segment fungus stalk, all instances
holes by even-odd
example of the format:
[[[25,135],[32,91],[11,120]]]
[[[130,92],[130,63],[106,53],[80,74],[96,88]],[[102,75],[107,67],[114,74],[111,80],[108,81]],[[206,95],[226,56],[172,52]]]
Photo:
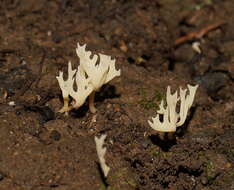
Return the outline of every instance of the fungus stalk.
[[[95,91],[93,91],[89,96],[89,109],[91,113],[95,113],[97,110],[95,107],[94,103],[95,99]]]

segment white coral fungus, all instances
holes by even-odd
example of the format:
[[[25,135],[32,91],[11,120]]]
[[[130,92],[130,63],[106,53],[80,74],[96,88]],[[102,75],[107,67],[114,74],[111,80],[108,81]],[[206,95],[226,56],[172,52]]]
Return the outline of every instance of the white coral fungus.
[[[95,136],[95,138],[96,148],[100,164],[100,165],[105,177],[107,177],[108,173],[109,173],[110,167],[109,168],[106,164],[106,162],[104,157],[106,153],[106,148],[104,147],[103,146],[106,136],[107,135],[103,135],[99,138]]]
[[[171,90],[169,85],[167,88],[167,92],[166,99],[167,105],[165,109],[164,106],[164,101],[162,100],[158,110],[157,113],[156,117],[151,119],[154,122],[148,121],[148,122],[151,127],[155,130],[163,132],[174,132],[176,131],[176,127],[183,125],[186,119],[188,112],[188,111],[192,105],[196,91],[198,87],[198,85],[194,86],[188,85],[189,92],[190,93],[186,95],[187,89],[184,89],[180,88],[180,94],[179,98],[177,95],[177,91],[173,94],[171,94]],[[177,103],[180,99],[180,109],[178,114],[176,111],[176,107]],[[161,122],[159,116],[163,114],[163,119]]]
[[[91,58],[91,51],[86,51],[86,45],[81,46],[78,42],[76,52],[80,60],[80,64],[77,69],[73,70],[70,61],[68,64],[68,77],[65,81],[63,77],[63,72],[60,71],[59,76],[56,77],[59,83],[60,88],[61,88],[64,101],[64,105],[60,112],[67,112],[74,108],[76,109],[83,105],[87,97],[90,96],[89,101],[89,107],[91,112],[94,113],[96,109],[94,105],[95,92],[99,90],[102,86],[117,76],[120,76],[120,70],[115,70],[115,59],[111,59],[111,57],[103,54],[94,54]],[[68,101],[69,95],[73,100],[73,104],[69,107],[69,99]],[[75,91],[74,86],[78,86]]]

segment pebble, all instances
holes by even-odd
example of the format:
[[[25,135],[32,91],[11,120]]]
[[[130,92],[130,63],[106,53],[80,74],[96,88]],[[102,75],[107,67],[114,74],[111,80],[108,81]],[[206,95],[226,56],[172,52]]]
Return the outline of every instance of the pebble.
[[[61,137],[61,134],[56,130],[52,130],[52,132],[50,134],[50,138],[56,141],[59,141]]]
[[[208,183],[208,181],[206,177],[202,177],[201,182],[203,185],[207,185]]]

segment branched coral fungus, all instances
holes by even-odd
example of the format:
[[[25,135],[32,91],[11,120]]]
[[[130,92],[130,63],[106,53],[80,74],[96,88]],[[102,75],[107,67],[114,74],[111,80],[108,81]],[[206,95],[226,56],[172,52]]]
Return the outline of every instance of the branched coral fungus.
[[[148,122],[151,127],[155,130],[163,132],[175,132],[177,127],[183,125],[186,119],[189,110],[192,105],[196,91],[198,87],[198,85],[194,86],[188,85],[189,93],[190,94],[186,94],[188,89],[184,89],[180,88],[180,95],[178,98],[177,91],[173,94],[171,94],[171,90],[169,85],[167,88],[167,92],[166,99],[167,105],[165,109],[164,105],[164,101],[162,99],[159,109],[155,118],[151,118],[153,122],[149,121]],[[180,109],[178,114],[176,111],[176,106],[178,101],[180,101]],[[160,115],[163,115],[163,119],[161,122],[160,119]]]
[[[86,51],[86,45],[81,46],[78,42],[76,52],[80,60],[80,64],[77,69],[73,70],[70,61],[68,64],[68,77],[65,81],[63,77],[63,72],[60,71],[59,76],[56,77],[59,83],[60,88],[61,88],[64,101],[64,105],[60,112],[67,112],[72,109],[76,109],[83,105],[87,97],[89,96],[89,108],[92,113],[96,112],[96,109],[94,105],[95,92],[99,90],[102,86],[102,85],[107,83],[115,77],[120,75],[120,70],[115,70],[115,59],[111,59],[111,57],[107,55],[101,54],[94,54],[91,58],[91,51]],[[69,105],[69,96],[72,97],[73,101],[71,105]]]

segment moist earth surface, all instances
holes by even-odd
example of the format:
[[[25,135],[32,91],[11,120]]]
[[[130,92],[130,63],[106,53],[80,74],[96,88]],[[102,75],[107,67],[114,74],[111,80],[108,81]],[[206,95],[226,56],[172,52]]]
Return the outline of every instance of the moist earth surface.
[[[0,173],[0,190],[48,190],[52,189],[61,190],[177,190],[234,190],[234,42],[234,1],[226,0],[185,0],[181,1],[173,0],[144,1],[138,0],[42,0],[38,1],[28,0],[1,0],[0,5]],[[80,63],[75,51],[78,42],[87,45],[87,49],[95,53],[104,53],[116,59],[116,68],[121,69],[121,75],[107,84],[96,94],[95,105],[98,111],[93,114],[89,111],[87,103],[77,110],[72,110],[67,116],[58,112],[63,106],[62,95],[56,77],[60,71],[67,72],[68,61],[71,61],[74,69]],[[179,127],[172,139],[167,138],[167,134],[160,133],[149,127],[148,120],[155,117],[161,101],[165,99],[167,86],[171,86],[173,93],[181,87],[186,88],[187,84],[199,84],[193,105],[183,126]],[[107,164],[111,169],[107,179],[103,177],[96,151],[94,136],[107,135],[105,143],[107,150],[105,157]],[[200,42],[200,52],[195,50],[193,42]]]

